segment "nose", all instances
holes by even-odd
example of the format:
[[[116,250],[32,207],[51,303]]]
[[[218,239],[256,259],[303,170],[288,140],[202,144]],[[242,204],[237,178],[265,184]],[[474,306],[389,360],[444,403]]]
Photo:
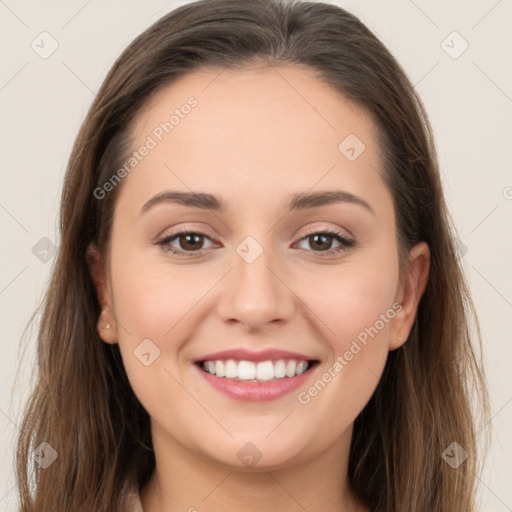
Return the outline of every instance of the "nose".
[[[247,331],[255,331],[264,330],[272,325],[287,323],[293,315],[295,310],[295,294],[286,282],[287,280],[285,274],[275,262],[273,264],[267,256],[268,251],[264,250],[256,260],[249,263],[236,254],[234,260],[234,267],[225,278],[217,309],[219,315],[223,321],[231,323],[238,323],[244,326]]]

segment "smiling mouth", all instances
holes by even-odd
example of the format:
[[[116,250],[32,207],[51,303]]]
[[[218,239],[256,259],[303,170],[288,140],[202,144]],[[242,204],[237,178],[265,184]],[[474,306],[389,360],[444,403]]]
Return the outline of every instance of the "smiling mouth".
[[[221,360],[196,361],[195,364],[204,372],[212,375],[230,380],[244,382],[272,382],[284,379],[290,379],[309,371],[320,362],[316,360],[282,359],[256,362],[245,360],[226,359],[228,360]]]

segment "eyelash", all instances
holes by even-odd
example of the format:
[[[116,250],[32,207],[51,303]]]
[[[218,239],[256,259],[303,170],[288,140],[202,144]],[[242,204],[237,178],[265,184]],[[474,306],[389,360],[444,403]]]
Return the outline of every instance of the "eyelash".
[[[299,241],[306,239],[311,236],[317,234],[326,235],[334,238],[341,244],[339,247],[325,251],[311,251],[320,255],[320,257],[325,257],[348,251],[355,246],[355,242],[346,238],[339,232],[329,230],[321,231],[316,230],[305,234]],[[157,243],[165,252],[169,252],[176,255],[187,257],[199,256],[204,254],[204,250],[196,251],[188,251],[178,250],[168,246],[169,243],[183,235],[199,235],[211,239],[208,235],[199,231],[181,231],[167,236],[158,242]]]

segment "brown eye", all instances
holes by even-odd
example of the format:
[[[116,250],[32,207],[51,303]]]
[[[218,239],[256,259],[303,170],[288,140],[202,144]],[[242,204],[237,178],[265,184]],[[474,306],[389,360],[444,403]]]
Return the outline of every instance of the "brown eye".
[[[210,239],[206,234],[198,232],[186,231],[175,233],[168,236],[157,243],[166,251],[176,254],[201,254],[204,247],[203,246],[205,239]],[[178,247],[170,245],[173,242],[177,242]]]
[[[328,235],[322,234],[315,234],[308,237],[310,241],[310,246],[314,249],[319,249],[321,250],[326,249],[330,249],[332,244],[332,237]]]
[[[320,256],[329,255],[345,252],[355,245],[355,242],[347,239],[340,233],[332,231],[324,231],[320,232],[316,232],[308,234],[300,240],[302,241],[307,241],[312,251],[316,253]],[[333,248],[332,249],[333,239],[341,245]]]
[[[201,244],[202,246],[203,238],[202,240],[203,235],[196,233],[192,233],[188,234],[183,234],[178,236],[179,244],[181,249],[188,250],[200,249]]]

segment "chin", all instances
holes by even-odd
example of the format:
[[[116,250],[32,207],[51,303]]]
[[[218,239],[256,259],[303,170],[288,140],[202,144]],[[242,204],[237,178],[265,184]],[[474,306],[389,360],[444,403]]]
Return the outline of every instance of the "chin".
[[[270,439],[274,434],[267,438],[260,433],[253,436],[237,435],[236,439],[230,439],[224,446],[220,443],[216,444],[217,450],[213,452],[208,450],[207,457],[224,466],[244,472],[259,472],[280,470],[295,465],[305,458],[305,450],[311,446],[311,441],[304,437],[304,433],[297,432],[296,439],[291,439],[289,435],[279,435],[275,434],[274,439]]]

